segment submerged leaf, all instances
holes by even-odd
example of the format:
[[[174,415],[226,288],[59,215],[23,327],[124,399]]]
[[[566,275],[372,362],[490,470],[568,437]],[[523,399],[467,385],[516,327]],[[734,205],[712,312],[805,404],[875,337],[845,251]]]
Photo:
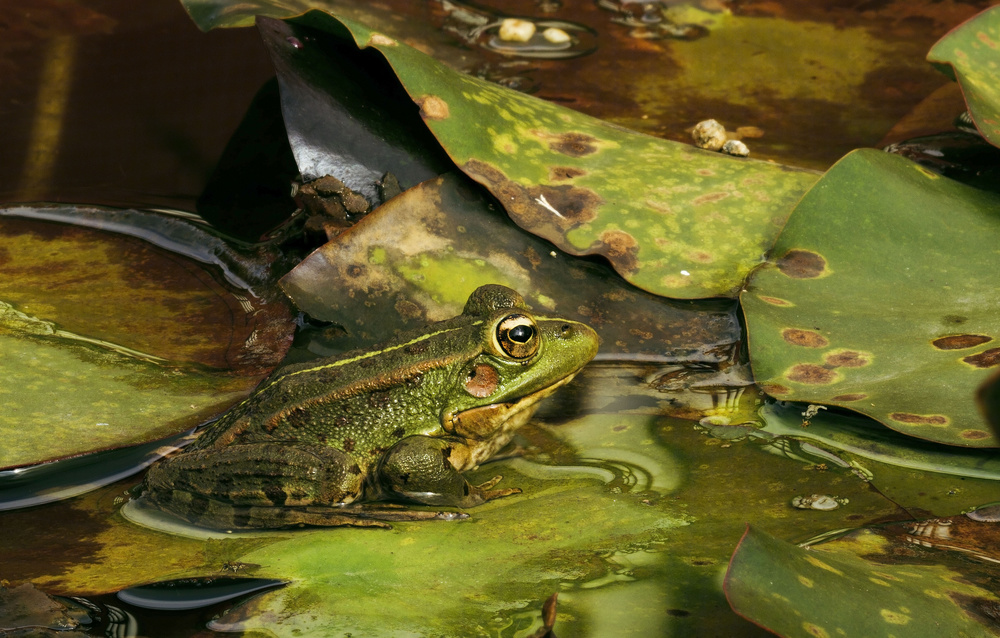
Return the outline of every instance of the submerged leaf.
[[[734,307],[729,301],[681,302],[660,298],[627,285],[604,265],[570,258],[553,251],[550,245],[514,226],[474,184],[458,173],[422,183],[384,204],[380,209],[312,254],[280,282],[297,306],[314,317],[343,325],[352,334],[349,345],[355,347],[391,336],[396,331],[460,314],[468,295],[481,284],[498,283],[517,289],[536,311],[586,322],[596,328],[602,339],[601,352],[628,358],[693,361],[717,363],[729,360],[740,335]]]
[[[993,523],[981,523],[962,517],[915,522],[899,523],[877,529],[861,529],[820,545],[796,547],[750,526],[734,554],[725,581],[725,592],[735,612],[781,636],[812,638],[819,636],[905,636],[937,638],[942,635],[995,636],[1000,599],[996,593],[1000,580],[996,563],[1000,554],[1000,527]]]
[[[920,438],[966,446],[996,447],[1000,440],[984,423],[972,398],[976,387],[1000,365],[1000,287],[988,274],[999,272],[1000,197],[943,178],[899,157],[871,150],[863,150],[850,154],[830,170],[802,200],[776,244],[773,261],[758,271],[741,297],[755,377],[767,393],[782,399],[836,405],[866,414],[892,428]]]
[[[222,411],[245,394],[280,361],[290,343],[293,324],[289,306],[274,285],[266,283],[278,253],[240,253],[192,223],[136,211],[72,207],[11,207],[0,210],[0,368],[5,382],[0,387],[0,432],[5,442],[0,451],[0,467],[25,465],[88,452],[155,440],[190,428]],[[77,225],[58,224],[43,220],[69,221]]]
[[[950,65],[950,75],[954,76],[961,86],[974,123],[981,134],[995,146],[1000,146],[1000,7],[991,7],[957,27],[936,43],[927,56],[931,62]]]

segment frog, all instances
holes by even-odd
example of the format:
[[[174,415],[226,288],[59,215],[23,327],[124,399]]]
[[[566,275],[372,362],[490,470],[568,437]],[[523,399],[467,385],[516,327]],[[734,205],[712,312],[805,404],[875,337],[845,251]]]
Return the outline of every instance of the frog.
[[[599,338],[586,323],[533,313],[516,290],[492,283],[472,291],[460,315],[403,333],[369,348],[282,367],[252,391],[249,397],[209,425],[184,450],[153,465],[144,479],[141,498],[155,507],[197,526],[223,530],[325,526],[387,527],[391,521],[467,518],[463,509],[522,492],[516,487],[497,487],[502,475],[475,486],[463,476],[507,446],[518,429],[529,421],[541,401],[574,378],[597,353]],[[413,505],[456,508],[460,511],[433,511]]]

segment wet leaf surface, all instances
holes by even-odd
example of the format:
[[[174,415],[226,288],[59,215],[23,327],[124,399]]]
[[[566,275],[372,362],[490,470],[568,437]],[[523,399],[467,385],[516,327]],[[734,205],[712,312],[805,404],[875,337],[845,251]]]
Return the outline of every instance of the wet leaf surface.
[[[724,586],[734,611],[781,636],[938,636],[942,635],[995,636],[998,630],[997,612],[1000,608],[1000,598],[996,594],[1000,579],[997,564],[1000,553],[1000,527],[995,523],[982,523],[960,516],[858,530],[823,544],[797,547],[750,526],[733,557]]]
[[[352,23],[348,25],[360,46],[373,46],[385,55],[421,111],[424,120],[458,166],[489,189],[518,224],[572,254],[601,254],[631,283],[655,293],[673,297],[694,298],[731,294],[770,244],[794,202],[815,179],[814,174],[756,161],[730,158],[621,129],[558,106],[450,70],[408,46]],[[313,12],[304,18],[318,25],[330,19]]]
[[[346,232],[316,251],[280,281],[282,286],[298,307],[313,317],[343,325],[349,334],[337,344],[346,349],[373,343],[402,330],[460,314],[468,295],[481,284],[500,283],[518,290],[536,311],[579,320],[594,326],[602,338],[601,352],[611,356],[718,363],[729,361],[740,335],[732,302],[678,302],[657,297],[626,284],[603,264],[573,259],[552,249],[551,245],[517,228],[478,186],[457,173],[423,183],[394,198]]]
[[[752,431],[747,435],[767,439],[778,437],[774,442],[795,440],[809,442],[818,462],[823,462],[822,453],[831,454],[836,457],[826,462],[848,462],[852,459],[869,459],[900,468],[945,474],[958,477],[974,477],[1000,481],[1000,456],[992,449],[961,448],[946,446],[904,435],[861,415],[823,410],[808,418],[802,414],[808,407],[802,404],[766,404],[758,413],[765,423],[761,429]]]
[[[3,354],[3,404],[0,429],[7,434],[0,456],[0,467],[11,467],[152,440],[186,430],[220,412],[247,393],[281,359],[290,342],[293,325],[289,307],[272,284],[265,283],[277,254],[241,254],[192,224],[135,211],[69,207],[7,207],[0,216],[0,350]],[[75,226],[44,220],[77,221]],[[188,248],[189,256],[174,252]]]
[[[232,575],[293,581],[287,588],[258,597],[212,623],[214,630],[266,629],[281,637],[316,630],[387,636],[403,630],[451,635],[529,633],[544,627],[539,602],[559,590],[558,635],[765,635],[730,611],[718,583],[747,521],[783,538],[799,541],[832,530],[910,516],[848,467],[817,468],[816,458],[774,454],[752,439],[726,440],[705,435],[695,423],[667,416],[676,404],[738,424],[752,422],[758,402],[752,391],[727,401],[723,390],[714,395],[680,390],[664,391],[644,381],[655,376],[655,365],[591,364],[577,379],[553,397],[519,439],[522,455],[494,462],[470,474],[474,483],[498,474],[525,493],[468,510],[470,520],[393,523],[392,530],[314,529],[260,533],[209,533],[188,527],[164,535],[159,524],[128,503],[123,519],[113,500],[134,483],[123,483],[65,502],[4,514],[5,543],[0,555],[11,582],[30,579],[45,592],[88,596],[168,579]],[[996,490],[996,481],[920,472],[906,479],[921,492],[896,499],[905,504],[922,503],[936,516],[951,516],[985,502],[982,495]],[[845,502],[832,512],[792,508],[793,497],[827,493]],[[889,481],[896,470],[877,461],[864,461],[876,481]],[[67,539],[48,523],[54,519],[74,521],[75,537]],[[157,560],[135,561],[142,555],[157,555]],[[947,495],[958,480],[962,491]]]
[[[995,244],[1000,236],[999,197],[943,178],[901,158],[871,150],[861,150],[844,158],[803,198],[775,246],[773,261],[756,273],[747,291],[741,295],[755,377],[767,392],[781,399],[840,406],[866,414],[894,429],[919,438],[965,446],[997,447],[998,437],[984,423],[973,397],[976,388],[999,366],[1000,298],[995,284],[981,274],[1000,270]]]
[[[931,49],[926,58],[932,62],[951,67],[945,72],[954,77],[960,84],[974,122],[980,133],[995,146],[1000,146],[1000,7],[988,9],[952,30]]]
[[[795,201],[817,179],[813,173],[758,161],[732,158],[632,132],[564,108],[448,69],[423,53],[357,23],[335,19],[320,12],[312,12],[295,21],[337,35],[347,26],[360,47],[375,47],[386,57],[442,146],[463,171],[489,188],[518,224],[572,254],[598,254],[606,257],[627,280],[648,291],[673,297],[692,298],[732,295],[772,242]],[[302,43],[302,51],[318,44]]]

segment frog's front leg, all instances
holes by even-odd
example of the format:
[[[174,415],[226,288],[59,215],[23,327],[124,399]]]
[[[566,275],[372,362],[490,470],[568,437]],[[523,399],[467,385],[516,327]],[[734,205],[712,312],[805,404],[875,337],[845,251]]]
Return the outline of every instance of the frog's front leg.
[[[375,477],[386,498],[399,498],[429,505],[442,506],[471,507],[495,498],[521,493],[519,488],[490,489],[503,478],[498,476],[478,486],[472,486],[448,459],[462,443],[446,438],[416,435],[402,439],[383,455]]]

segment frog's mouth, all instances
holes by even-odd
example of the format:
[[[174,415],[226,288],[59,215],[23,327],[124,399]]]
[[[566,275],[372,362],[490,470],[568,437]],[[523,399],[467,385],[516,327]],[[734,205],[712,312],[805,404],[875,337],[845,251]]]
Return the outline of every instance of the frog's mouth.
[[[482,461],[508,443],[514,432],[529,420],[537,408],[539,402],[573,379],[578,372],[574,372],[544,388],[511,402],[497,403],[456,412],[447,413],[443,416],[442,425],[445,431],[473,442],[483,442],[483,452],[489,452],[484,455],[476,454]]]

